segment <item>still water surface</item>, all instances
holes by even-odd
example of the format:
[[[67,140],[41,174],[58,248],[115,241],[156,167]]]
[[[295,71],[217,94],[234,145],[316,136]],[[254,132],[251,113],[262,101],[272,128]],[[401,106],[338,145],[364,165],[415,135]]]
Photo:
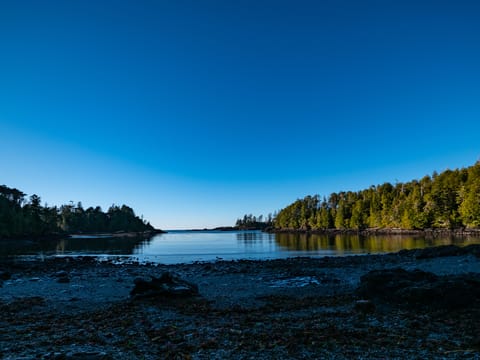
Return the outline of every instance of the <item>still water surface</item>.
[[[333,236],[296,234],[269,234],[258,231],[233,231],[229,232],[213,231],[171,231],[165,234],[156,235],[150,239],[112,238],[96,238],[81,236],[38,244],[31,242],[18,241],[5,243],[0,243],[0,256],[72,256],[81,255],[105,257],[125,257],[135,260],[169,264],[222,259],[228,260],[239,259],[269,259],[302,256],[318,257],[325,256],[339,256],[355,254],[382,253],[395,252],[404,249],[422,248],[432,246],[453,244],[462,246],[480,242],[480,237],[470,237],[458,238],[448,237],[429,239],[423,237],[401,236],[377,236],[337,235]]]

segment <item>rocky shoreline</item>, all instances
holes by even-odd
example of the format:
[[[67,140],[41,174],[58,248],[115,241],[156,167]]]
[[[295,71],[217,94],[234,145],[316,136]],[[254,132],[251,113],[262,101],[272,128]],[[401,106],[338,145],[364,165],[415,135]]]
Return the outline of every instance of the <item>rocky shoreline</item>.
[[[48,258],[42,261],[5,259],[0,263],[0,358],[7,359],[249,359],[289,358],[294,359],[395,359],[480,359],[480,246],[472,245],[464,248],[450,246],[420,250],[408,250],[393,254],[318,258],[301,258],[261,261],[224,261],[171,265],[101,262],[89,257],[67,258]],[[199,290],[180,296],[162,292],[140,297],[130,295],[136,285],[150,279],[170,278],[166,274],[175,274],[171,277],[194,285]]]
[[[383,235],[387,236],[394,235],[403,235],[423,237],[427,238],[444,237],[449,237],[447,236],[455,237],[480,236],[480,229],[465,228],[453,229],[432,228],[430,229],[411,229],[389,228],[370,228],[357,230],[355,229],[324,229],[320,230],[304,229],[288,229],[268,228],[264,231],[271,233],[313,234],[333,236],[338,235],[350,235],[372,236]]]

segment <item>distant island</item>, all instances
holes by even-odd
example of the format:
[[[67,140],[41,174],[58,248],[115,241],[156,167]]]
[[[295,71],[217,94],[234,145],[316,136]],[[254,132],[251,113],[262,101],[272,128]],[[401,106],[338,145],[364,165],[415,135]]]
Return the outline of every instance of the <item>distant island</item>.
[[[439,174],[434,172],[432,176],[426,176],[419,180],[393,184],[387,182],[364,190],[334,193],[322,198],[318,195],[310,196],[297,200],[278,212],[273,220],[273,226],[267,230],[278,232],[287,231],[335,233],[333,232],[343,232],[412,233],[425,231],[438,232],[480,233],[480,161],[470,167],[453,170],[446,170]]]
[[[29,238],[33,239],[59,237],[75,234],[101,234],[109,233],[118,236],[146,235],[163,232],[154,228],[150,223],[135,215],[134,210],[126,205],[119,206],[113,205],[105,212],[98,206],[84,209],[81,203],[50,207],[42,206],[40,197],[34,194],[27,199],[26,194],[18,189],[0,185],[0,239],[6,239]]]
[[[271,213],[265,217],[263,215],[255,216],[252,214],[246,214],[241,218],[237,219],[235,226],[221,226],[213,228],[193,229],[188,230],[191,231],[195,231],[199,232],[204,231],[246,231],[259,230],[264,231],[267,229],[272,227],[274,219]]]

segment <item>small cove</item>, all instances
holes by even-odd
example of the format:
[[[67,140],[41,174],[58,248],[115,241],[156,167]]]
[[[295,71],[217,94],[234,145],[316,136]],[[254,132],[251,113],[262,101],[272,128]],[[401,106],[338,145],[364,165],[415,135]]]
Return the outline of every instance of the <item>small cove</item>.
[[[120,258],[135,261],[167,264],[186,263],[202,261],[253,259],[273,259],[304,256],[311,257],[338,256],[389,253],[402,250],[444,245],[454,245],[463,246],[480,242],[480,237],[442,237],[428,238],[403,235],[385,236],[338,235],[298,234],[270,234],[257,231],[186,231],[175,230],[156,235],[149,239],[121,238],[78,236],[66,239],[40,242],[28,241],[16,241],[2,242],[0,250],[0,256],[33,257],[68,256],[95,256],[101,258]]]

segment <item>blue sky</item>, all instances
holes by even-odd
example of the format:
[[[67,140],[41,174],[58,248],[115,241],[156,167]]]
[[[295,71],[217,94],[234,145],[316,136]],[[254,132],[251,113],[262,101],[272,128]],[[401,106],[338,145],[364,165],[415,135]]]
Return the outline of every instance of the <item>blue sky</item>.
[[[406,181],[449,168],[468,166],[479,160],[480,100],[480,3],[471,1],[52,1],[0,1],[0,161],[2,170],[0,183],[39,195],[50,205],[81,201],[85,207],[127,203],[156,226],[164,229],[208,227],[232,224],[245,213],[268,214],[308,194],[327,195],[334,191],[357,190],[384,182]]]

